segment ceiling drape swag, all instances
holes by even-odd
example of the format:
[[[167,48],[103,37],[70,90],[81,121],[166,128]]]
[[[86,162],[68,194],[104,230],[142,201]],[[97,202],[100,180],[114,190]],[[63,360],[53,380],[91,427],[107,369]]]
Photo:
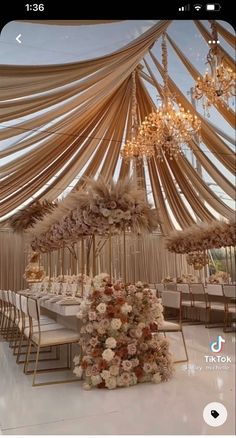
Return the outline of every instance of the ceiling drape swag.
[[[235,50],[236,43],[235,32],[234,33],[234,34],[231,33],[220,24],[221,23],[216,22],[216,26],[218,33],[220,33],[227,42],[227,43],[231,45],[231,47]]]
[[[216,195],[209,187],[202,178],[193,167],[190,163],[185,156],[180,156],[178,162],[175,163],[178,169],[178,173],[182,176],[187,175],[185,176],[189,179],[185,181],[187,185],[191,184],[196,190],[203,199],[217,212],[226,218],[235,214],[233,210],[228,206],[218,197]]]
[[[172,163],[167,157],[166,159],[173,173],[175,179],[180,189],[194,212],[198,217],[201,221],[210,222],[214,220],[214,216],[209,211],[206,207],[193,187],[189,179],[185,175],[185,174],[181,168],[181,161],[178,162],[174,159]]]
[[[163,194],[161,188],[159,177],[157,172],[156,163],[152,157],[151,159],[148,163],[149,174],[155,206],[161,218],[161,228],[164,235],[168,235],[171,231],[175,229],[172,222],[168,211],[166,205]]]
[[[166,163],[165,158],[161,163],[157,162],[157,165],[162,185],[169,204],[174,216],[182,228],[192,225],[196,222],[188,211],[183,201],[173,180]],[[155,159],[156,161],[156,156]]]
[[[116,51],[102,57],[74,63],[61,64],[38,66],[12,66],[2,65],[0,69],[0,100],[4,100],[4,95],[6,100],[24,96],[49,90],[51,88],[65,85],[80,77],[84,77],[89,75],[98,70],[106,67],[117,62],[121,64],[126,60],[140,53],[144,53],[166,29],[171,22],[167,20],[162,20],[131,42]],[[57,79],[59,75],[59,80]]]

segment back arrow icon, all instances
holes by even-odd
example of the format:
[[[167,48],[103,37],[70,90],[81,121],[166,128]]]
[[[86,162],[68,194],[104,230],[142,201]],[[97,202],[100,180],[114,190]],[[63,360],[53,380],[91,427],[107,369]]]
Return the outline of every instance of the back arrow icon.
[[[22,35],[20,34],[16,37],[16,40],[20,45],[22,42],[20,39]]]

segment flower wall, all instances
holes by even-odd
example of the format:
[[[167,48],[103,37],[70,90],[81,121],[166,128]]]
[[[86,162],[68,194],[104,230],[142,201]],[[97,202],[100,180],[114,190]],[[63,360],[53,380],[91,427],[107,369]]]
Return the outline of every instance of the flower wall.
[[[157,333],[158,325],[163,322],[162,307],[155,293],[148,288],[144,288],[141,282],[125,287],[120,283],[104,285],[104,277],[100,283],[97,276],[96,285],[89,298],[82,303],[77,317],[83,321],[81,332],[81,355],[74,358],[75,367],[74,372],[77,377],[84,380],[84,388],[89,389],[93,387],[113,389],[117,387],[127,387],[138,383],[151,381],[155,383],[168,380],[172,374],[172,362],[167,340],[162,335]]]

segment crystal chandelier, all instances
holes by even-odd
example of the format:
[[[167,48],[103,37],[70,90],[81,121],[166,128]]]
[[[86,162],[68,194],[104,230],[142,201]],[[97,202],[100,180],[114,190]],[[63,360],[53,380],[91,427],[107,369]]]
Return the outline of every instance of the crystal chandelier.
[[[209,64],[210,70],[209,72],[208,68],[202,78],[198,77],[193,92],[193,97],[197,100],[202,99],[202,105],[208,116],[209,116],[209,108],[212,105],[225,104],[229,107],[230,99],[235,96],[235,72],[230,68],[225,65],[222,53],[219,47],[218,35],[215,21],[211,20],[212,40],[211,42],[212,46],[209,51],[207,57],[207,64]]]
[[[128,140],[121,151],[121,157],[126,161],[130,161],[134,160],[137,162],[143,160],[143,158],[149,159],[154,153],[153,147],[146,147],[140,144],[137,135],[138,129],[137,110],[136,87],[135,74],[137,74],[133,70],[132,75],[132,102],[131,117],[132,121],[131,134],[131,140]]]
[[[163,97],[161,104],[150,114],[146,116],[139,129],[138,138],[139,143],[146,147],[154,149],[156,157],[162,161],[165,155],[172,159],[177,159],[182,152],[181,146],[185,144],[188,145],[193,138],[200,130],[200,122],[197,117],[191,114],[189,110],[186,112],[183,107],[179,104],[171,94],[168,87],[168,65],[167,54],[166,37],[163,33],[162,42],[162,60],[164,71],[163,82],[164,80],[163,93],[162,91]]]

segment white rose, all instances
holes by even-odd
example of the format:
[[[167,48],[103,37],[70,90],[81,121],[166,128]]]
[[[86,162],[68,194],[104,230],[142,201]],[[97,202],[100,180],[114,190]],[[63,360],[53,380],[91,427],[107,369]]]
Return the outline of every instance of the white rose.
[[[109,378],[105,380],[105,386],[109,389],[115,389],[117,385],[116,381],[116,377],[112,376],[109,377]]]
[[[73,360],[73,361],[76,367],[79,363],[81,358],[78,354],[78,356],[75,356]]]
[[[122,323],[120,319],[118,318],[113,318],[111,322],[111,328],[115,330],[117,330],[121,327]]]
[[[117,343],[115,338],[111,337],[109,337],[108,339],[107,337],[105,344],[108,349],[112,349],[115,348]]]
[[[106,312],[106,304],[104,303],[100,303],[96,308],[99,313],[102,314]]]
[[[92,386],[86,382],[83,384],[83,389],[86,390],[91,390],[92,388]]]
[[[111,375],[114,376],[118,376],[119,374],[119,367],[116,365],[112,365],[109,370]]]
[[[123,304],[121,307],[121,311],[123,314],[127,314],[131,312],[132,310],[132,306],[127,304],[127,303]]]
[[[137,292],[136,294],[136,298],[141,300],[142,298],[143,300],[143,293],[141,292]]]
[[[155,383],[160,383],[161,381],[161,377],[160,373],[155,373],[153,376],[152,381]]]
[[[109,347],[108,349],[104,350],[102,354],[103,359],[109,362],[110,361],[112,360],[115,354]]]
[[[83,370],[81,366],[77,367],[79,366],[75,367],[73,371],[75,375],[79,378],[81,378],[83,373]]]
[[[110,371],[106,370],[103,370],[101,374],[102,378],[105,380],[109,378],[111,376]]]
[[[98,374],[99,375],[91,376],[91,381],[94,387],[95,386],[96,386],[102,382],[102,379],[100,375]]]

